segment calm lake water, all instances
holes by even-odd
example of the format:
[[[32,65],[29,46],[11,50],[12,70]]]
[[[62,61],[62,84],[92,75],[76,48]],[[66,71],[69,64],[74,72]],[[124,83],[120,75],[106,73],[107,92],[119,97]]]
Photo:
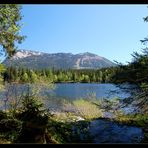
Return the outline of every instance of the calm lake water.
[[[123,99],[131,96],[131,92],[130,91],[133,86],[133,85],[126,84],[120,85],[125,88],[127,89],[123,89],[114,84],[105,84],[87,83],[58,83],[56,84],[55,85],[55,89],[51,91],[51,95],[60,98],[76,99],[83,98],[87,98],[92,96],[93,95],[98,99],[106,98],[110,99],[111,98],[117,97],[121,99]]]
[[[96,119],[98,120],[91,121],[90,128],[89,126],[89,131],[93,137],[93,143],[140,143],[144,136],[142,129],[138,127],[133,126],[129,126],[121,124],[118,124],[114,122],[109,121],[102,119]]]
[[[94,119],[96,120],[92,120],[86,127],[83,128],[87,128],[88,129],[88,133],[91,137],[92,138],[92,142],[90,143],[111,143],[115,144],[118,143],[122,144],[126,143],[131,144],[140,143],[144,137],[144,135],[142,130],[143,129],[138,127],[125,125],[123,124],[119,124],[115,122],[104,119]],[[81,130],[79,130],[80,134],[80,138],[82,142],[83,143],[87,142],[89,138],[88,138],[86,133],[82,131],[83,127],[81,127]],[[78,128],[77,127],[73,127],[74,134],[78,132]]]

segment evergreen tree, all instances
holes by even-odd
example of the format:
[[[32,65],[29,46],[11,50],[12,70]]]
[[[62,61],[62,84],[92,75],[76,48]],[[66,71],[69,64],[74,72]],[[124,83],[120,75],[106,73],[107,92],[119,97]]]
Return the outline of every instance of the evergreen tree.
[[[33,83],[37,81],[37,76],[33,70],[31,72],[31,83]]]
[[[19,30],[20,32],[21,26],[20,21],[22,18],[20,10],[21,10],[21,6],[17,4],[0,4],[0,36],[0,45],[2,46],[2,50],[0,51],[4,51],[5,55],[8,56],[12,56],[14,53],[16,49],[15,43],[17,43],[15,42],[21,43],[21,42],[24,38],[24,36],[19,35]]]
[[[24,82],[28,82],[29,80],[28,74],[26,73],[24,73],[22,77],[22,81]]]

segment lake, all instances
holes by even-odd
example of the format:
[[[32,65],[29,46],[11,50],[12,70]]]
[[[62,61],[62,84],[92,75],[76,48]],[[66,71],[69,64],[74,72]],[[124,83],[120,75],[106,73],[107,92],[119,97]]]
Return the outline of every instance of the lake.
[[[73,129],[73,133],[75,133],[79,132],[80,134],[81,143],[86,143],[89,139],[89,138],[86,133],[84,129],[83,128],[87,129],[88,130],[88,134],[91,136],[92,142],[89,143],[94,143],[99,144],[103,143],[110,144],[108,143],[115,144],[132,144],[139,143],[143,140],[144,136],[144,134],[142,128],[134,126],[132,126],[121,124],[111,121],[110,121],[106,119],[97,119],[90,121],[90,123],[88,125],[84,126],[84,123],[85,122],[81,121],[81,125],[83,125],[79,130],[79,128],[74,126]]]
[[[101,99],[105,98],[109,99],[117,97],[121,99],[127,98],[131,96],[132,92],[130,91],[133,87],[135,85],[124,84],[120,85],[120,88],[118,85],[112,84],[106,84],[88,83],[59,83],[55,84],[55,89],[50,92],[51,95],[59,98],[76,99],[83,98],[87,98],[93,96],[97,98],[97,99]],[[122,87],[125,87],[123,88],[125,89],[121,88]]]
[[[66,98],[70,100],[73,100],[81,98],[88,98],[93,96],[98,99],[105,98],[109,99],[117,97],[121,99],[127,98],[131,96],[133,92],[132,90],[135,88],[135,85],[123,84],[119,86],[120,85],[111,84],[107,84],[87,83],[59,83],[55,84],[55,89],[43,88],[43,92],[42,90],[43,95],[47,93],[49,95],[54,96],[50,98],[48,98],[48,100],[45,104],[46,107],[51,111],[64,111],[62,110],[76,111],[74,106],[70,104],[67,105],[67,108],[63,103],[63,98]],[[92,143],[138,143],[143,139],[144,135],[142,129],[142,128],[137,127],[133,126],[129,126],[122,124],[118,124],[114,122],[104,119],[96,119],[91,121],[88,127],[88,132],[92,138]],[[12,85],[11,90],[9,87],[9,94],[11,98],[16,98],[16,93],[14,88],[17,87],[16,91],[17,90],[18,90],[17,95],[22,95],[22,94],[27,88],[25,84],[24,85],[20,84],[15,86]],[[83,142],[84,139],[84,142],[88,140],[86,136],[86,133],[81,132],[81,130],[80,130],[80,137]],[[4,93],[0,93],[0,98],[3,99],[4,97]],[[77,128],[74,128],[74,133],[75,131],[79,131]],[[3,105],[1,109],[5,109]],[[54,99],[54,97],[57,98],[59,99]],[[37,87],[36,84],[35,87]]]
[[[39,94],[42,96],[44,96],[48,99],[44,102],[49,109],[50,105],[51,107],[59,110],[64,98],[71,101],[82,98],[85,99],[93,99],[91,98],[98,99],[102,99],[104,98],[109,99],[114,98],[118,98],[122,99],[130,97],[132,93],[132,89],[134,85],[124,84],[120,85],[120,88],[119,85],[118,85],[106,83],[107,84],[88,83],[56,83],[54,89],[47,88],[45,87],[41,89],[41,93]],[[15,88],[17,91],[17,95],[20,96],[26,91],[29,89],[26,86],[26,84],[19,84],[17,85],[12,85],[9,89],[9,97],[15,99],[16,97]],[[1,92],[0,95],[0,100],[4,103],[2,100],[5,100],[6,96],[5,92]],[[37,87],[35,84],[33,87]],[[46,102],[47,100],[48,102],[48,103]],[[2,106],[3,109],[3,104]]]
[[[122,99],[130,97],[133,93],[133,89],[135,90],[136,86],[135,85],[123,84],[119,86],[120,85],[110,84],[106,84],[86,83],[57,83],[59,84],[55,84],[55,89],[50,93],[54,96],[55,96],[61,100],[63,99],[61,98],[67,98],[71,100],[73,100],[81,98],[87,98],[92,96],[92,94],[96,94],[94,96],[98,99],[105,98],[110,99],[116,97]],[[91,121],[89,126],[87,127],[88,131],[88,132],[92,138],[92,143],[132,143],[132,144],[141,142],[144,136],[142,129],[138,127],[134,126],[130,126],[113,122],[109,120],[103,119],[96,119]],[[73,130],[74,133],[80,132],[80,138],[82,143],[88,141],[89,139],[84,131],[84,134],[83,131],[78,129],[80,128],[74,127]],[[54,99],[46,106],[53,108],[58,109],[62,108],[62,103],[61,105],[54,103]]]

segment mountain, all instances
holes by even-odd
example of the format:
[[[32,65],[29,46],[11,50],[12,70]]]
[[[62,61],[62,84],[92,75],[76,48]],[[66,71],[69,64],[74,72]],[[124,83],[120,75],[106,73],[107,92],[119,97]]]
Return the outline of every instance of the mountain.
[[[59,69],[96,69],[114,66],[116,66],[116,64],[105,58],[92,53],[87,52],[78,54],[66,53],[55,53],[51,54],[47,53],[30,51],[26,50],[18,50],[14,55],[14,56],[9,59],[7,59],[2,63],[5,65],[9,67],[10,66],[14,66],[27,68],[36,69],[52,68]]]

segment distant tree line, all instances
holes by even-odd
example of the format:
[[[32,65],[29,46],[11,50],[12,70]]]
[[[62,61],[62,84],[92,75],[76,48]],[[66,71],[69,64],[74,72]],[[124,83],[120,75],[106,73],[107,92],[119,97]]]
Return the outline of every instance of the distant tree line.
[[[71,69],[66,70],[58,69],[60,70],[52,69],[43,69],[41,70],[29,69],[21,67],[20,68],[16,67],[9,67],[1,74],[2,78],[3,76],[4,82],[8,82],[29,83],[33,83],[39,81],[37,80],[42,80],[47,82],[56,83],[69,82],[74,83],[78,82],[83,83],[94,83],[92,82],[99,83],[117,83],[117,84],[126,82],[136,84],[144,87],[148,86],[148,48],[144,48],[143,50],[142,48],[142,54],[135,52],[131,55],[133,56],[132,62],[130,62],[126,65],[120,64],[122,63],[117,63],[116,67],[105,68],[99,69],[81,69],[77,70]]]
[[[10,82],[27,83],[25,82],[33,83],[40,79],[45,79],[49,82],[55,83],[66,82],[74,82],[89,83],[93,82],[100,83],[104,83],[113,82],[113,76],[118,70],[118,68],[116,67],[106,68],[95,70],[89,69],[77,70],[71,69],[65,70],[59,69],[61,70],[47,69],[37,70],[22,68],[10,67],[9,66],[3,74],[4,80],[5,81]]]

